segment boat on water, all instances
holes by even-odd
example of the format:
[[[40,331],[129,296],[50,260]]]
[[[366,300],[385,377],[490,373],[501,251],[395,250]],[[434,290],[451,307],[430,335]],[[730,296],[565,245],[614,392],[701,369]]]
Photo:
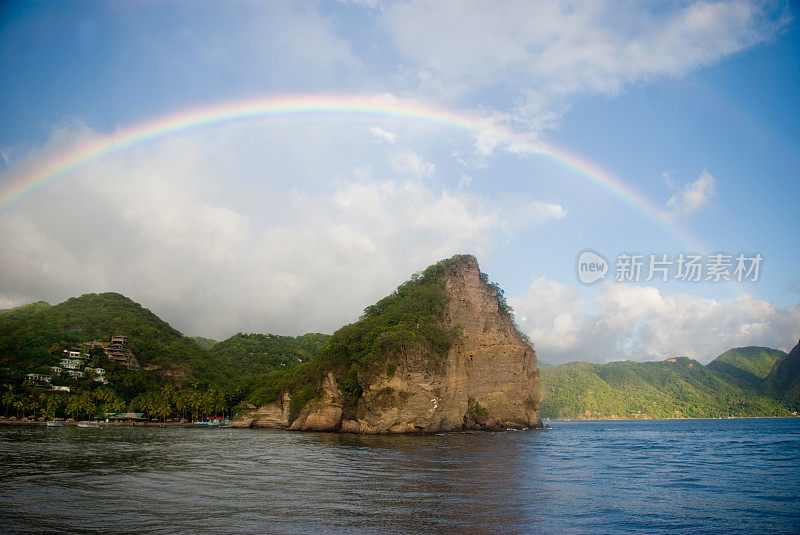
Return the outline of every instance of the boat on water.
[[[78,422],[77,425],[78,428],[99,428],[100,426],[97,422],[85,421],[83,422]]]
[[[57,428],[63,427],[63,422],[59,421],[47,421],[46,423],[46,427]]]

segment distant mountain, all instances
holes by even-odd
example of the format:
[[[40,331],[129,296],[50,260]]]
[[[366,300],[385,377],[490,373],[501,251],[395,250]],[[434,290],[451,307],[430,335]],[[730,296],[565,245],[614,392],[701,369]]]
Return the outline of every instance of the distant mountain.
[[[785,400],[789,405],[797,410],[800,410],[800,342],[789,353],[777,361],[764,381],[762,385],[762,390],[768,392]]]
[[[0,415],[20,417],[101,417],[106,412],[118,412],[133,404],[150,417],[196,418],[227,413],[249,393],[264,375],[290,369],[309,359],[328,339],[328,335],[312,334],[296,337],[239,334],[219,343],[207,338],[188,338],[146,308],[118,293],[85,294],[53,306],[43,302],[34,303],[0,313]],[[109,352],[88,342],[106,343],[119,334],[129,342],[111,358]],[[65,349],[80,348],[79,357],[62,364]]]
[[[786,403],[766,393],[740,385],[750,377],[732,379],[731,372],[746,366],[749,374],[760,373],[761,351],[735,352],[721,359],[715,367],[722,363],[730,364],[722,373],[685,357],[672,358],[659,362],[614,362],[603,364],[577,362],[541,369],[541,378],[544,397],[541,406],[543,417],[558,418],[661,418],[684,417],[771,416],[790,415],[790,410]]]
[[[53,306],[40,302],[15,309],[0,315],[0,363],[22,372],[47,372],[56,359],[50,350],[56,346],[64,348],[95,340],[108,341],[112,336],[123,335],[129,338],[132,351],[141,365],[159,369],[158,375],[175,383],[189,380],[226,382],[226,375],[217,362],[193,341],[183,335],[150,311],[119,293],[84,294]]]
[[[216,340],[199,336],[193,336],[195,337],[190,337],[194,342],[198,344],[201,348],[207,350],[214,346],[214,345],[218,343]]]
[[[786,356],[786,352],[779,350],[762,347],[750,346],[731,349],[719,356],[706,366],[708,368],[724,376],[731,381],[740,386],[751,388],[756,388],[769,374],[776,362]]]
[[[296,337],[267,334],[245,334],[239,333],[223,341],[218,343],[209,349],[209,353],[218,357],[231,372],[242,375],[250,375],[259,374],[275,370],[285,370],[307,361],[319,351],[330,340],[330,335],[315,333],[310,333]]]
[[[43,310],[45,310],[51,306],[48,302],[40,301],[11,309],[0,311],[0,327],[9,325],[16,321],[26,318]]]

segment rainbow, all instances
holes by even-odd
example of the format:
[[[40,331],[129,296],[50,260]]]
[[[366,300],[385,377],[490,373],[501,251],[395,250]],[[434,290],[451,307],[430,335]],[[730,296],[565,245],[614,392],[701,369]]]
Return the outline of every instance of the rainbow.
[[[615,196],[661,227],[681,243],[697,252],[703,252],[704,248],[675,223],[665,218],[664,212],[621,180],[600,166],[560,147],[527,138],[491,120],[431,107],[416,102],[385,95],[369,96],[292,95],[288,96],[275,96],[222,103],[188,110],[151,120],[93,139],[49,159],[12,182],[0,192],[0,212],[41,188],[95,160],[138,144],[189,130],[225,123],[258,118],[294,116],[335,115],[373,117],[395,117],[443,125],[463,130],[506,147],[511,151],[547,157]]]

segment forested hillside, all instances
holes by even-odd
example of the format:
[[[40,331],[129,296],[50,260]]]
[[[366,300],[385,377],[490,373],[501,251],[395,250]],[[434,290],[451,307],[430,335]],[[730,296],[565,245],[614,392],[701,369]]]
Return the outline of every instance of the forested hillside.
[[[672,358],[659,362],[635,362],[627,361],[598,364],[575,362],[542,369],[541,374],[544,397],[541,407],[543,417],[556,418],[655,418],[753,416],[787,416],[799,409],[780,397],[765,391],[762,386],[766,372],[786,353],[768,348],[747,347],[730,350],[706,366],[685,357]]]
[[[85,294],[54,306],[40,302],[0,312],[0,384],[2,388],[2,410],[5,415],[26,416],[30,415],[95,417],[129,407],[153,417],[197,418],[203,415],[230,413],[250,391],[261,383],[260,378],[276,369],[290,369],[311,357],[327,339],[327,335],[311,334],[296,338],[273,335],[236,335],[220,343],[202,338],[196,341],[185,336],[145,308],[119,293]],[[100,346],[109,342],[113,336],[126,336],[132,360],[112,360]],[[70,365],[72,369],[62,369],[67,350],[79,355]]]

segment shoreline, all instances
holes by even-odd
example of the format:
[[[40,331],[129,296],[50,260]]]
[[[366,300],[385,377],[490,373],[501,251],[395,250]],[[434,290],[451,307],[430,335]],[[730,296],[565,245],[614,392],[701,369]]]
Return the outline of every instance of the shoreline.
[[[598,422],[605,421],[611,422],[618,421],[656,421],[689,420],[710,420],[763,419],[787,419],[800,418],[800,415],[793,415],[791,416],[748,416],[716,417],[683,417],[661,418],[549,418],[550,421],[594,421]]]
[[[692,418],[688,417],[674,418],[579,418],[575,419],[565,418],[549,418],[549,422],[597,422],[662,421],[685,420],[728,420],[751,419],[787,419],[800,418],[800,414],[793,416],[748,416],[726,417],[704,417]],[[101,427],[150,427],[165,428],[169,427],[182,428],[211,428],[242,429],[238,427],[229,425],[211,425],[201,422],[196,423],[188,422],[154,422],[150,421],[140,422],[129,421],[113,422],[85,420]],[[0,419],[0,426],[47,426],[47,420],[20,420]],[[68,422],[59,420],[63,427],[77,427],[79,422],[83,424],[84,420]],[[543,424],[549,423],[543,420]]]
[[[218,425],[211,425],[201,422],[197,423],[187,422],[153,422],[149,421],[137,422],[132,421],[112,422],[89,420],[74,421],[70,422],[59,420],[63,427],[77,427],[78,423],[89,422],[97,425],[101,427],[167,427],[190,428],[221,428],[226,426]],[[0,419],[0,425],[16,426],[20,425],[47,426],[47,421],[41,420],[18,420]]]

